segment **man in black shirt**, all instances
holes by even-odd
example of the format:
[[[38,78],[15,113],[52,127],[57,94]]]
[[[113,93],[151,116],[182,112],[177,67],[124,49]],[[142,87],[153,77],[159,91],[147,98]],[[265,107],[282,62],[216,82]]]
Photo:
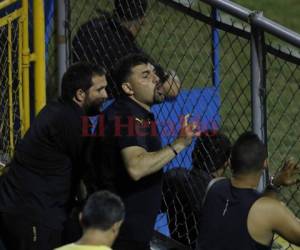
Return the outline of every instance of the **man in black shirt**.
[[[214,179],[209,185],[203,207],[201,211],[199,234],[197,244],[199,250],[263,250],[271,250],[271,246],[273,241],[273,236],[275,232],[293,244],[300,245],[300,220],[281,202],[275,198],[274,192],[270,191],[263,195],[257,192],[256,188],[259,182],[262,171],[267,167],[267,153],[266,148],[257,135],[248,132],[241,135],[232,148],[231,161],[231,167],[233,175],[231,179]],[[274,177],[272,182],[273,186],[285,185],[286,186],[299,183],[299,170],[296,163],[292,161],[287,161],[281,171]]]
[[[58,101],[52,102],[45,106],[39,114],[17,147],[7,173],[2,177],[0,187],[0,222],[2,239],[9,250],[40,249],[47,250],[59,246],[62,229],[78,179],[86,165],[84,158],[86,145],[82,133],[82,127],[81,116],[94,114],[99,112],[99,106],[107,97],[106,89],[107,83],[105,76],[105,72],[103,68],[78,63],[70,67],[64,75],[62,82],[62,94]]]
[[[173,143],[162,149],[161,144],[153,114],[151,113],[150,108],[153,104],[163,101],[164,97],[161,92],[161,87],[153,65],[147,57],[139,54],[132,54],[122,59],[116,68],[113,75],[114,79],[122,94],[105,112],[107,133],[105,139],[107,143],[105,148],[96,148],[96,154],[104,154],[106,162],[104,164],[104,156],[99,159],[97,169],[99,178],[98,181],[99,188],[105,188],[113,191],[120,195],[124,202],[126,209],[126,216],[118,238],[113,248],[118,250],[121,249],[149,249],[149,245],[152,235],[156,216],[160,208],[161,198],[161,188],[162,168],[182,150],[190,144],[193,137],[200,135],[196,130],[196,125],[187,123],[188,116],[185,117],[179,136]]]
[[[123,57],[131,53],[145,53],[141,47],[136,43],[135,38],[143,23],[148,4],[147,0],[114,0],[115,9],[112,15],[103,11],[99,11],[101,16],[91,19],[79,28],[72,41],[72,62],[83,61],[91,62],[97,64],[104,65],[108,71],[109,88],[114,96],[118,96],[119,92],[117,86],[113,83],[113,79],[111,79],[110,74],[113,69],[115,64]],[[172,98],[178,95],[180,85],[180,81],[174,72],[166,72],[157,64],[155,63],[156,71],[162,83],[163,83],[162,88],[166,96]]]
[[[191,170],[184,168],[174,168],[166,172],[163,179],[163,199],[162,211],[167,212],[168,220],[168,225],[170,232],[172,238],[194,249],[198,234],[199,220],[198,218],[201,210],[201,201],[204,197],[205,191],[212,178],[223,176],[226,169],[229,163],[231,144],[229,140],[225,135],[218,131],[209,130],[202,132],[199,138],[197,138],[192,154],[192,166]]]

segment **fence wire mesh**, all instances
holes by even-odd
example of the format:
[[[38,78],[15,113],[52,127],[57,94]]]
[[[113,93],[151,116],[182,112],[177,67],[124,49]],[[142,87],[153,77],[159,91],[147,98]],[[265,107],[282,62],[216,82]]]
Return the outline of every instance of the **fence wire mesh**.
[[[7,163],[12,155],[15,145],[21,137],[21,113],[22,109],[21,90],[22,92],[21,83],[21,72],[20,67],[21,63],[20,50],[20,37],[21,33],[20,20],[19,18],[13,18],[12,16],[8,18],[4,17],[0,18],[1,22],[0,29],[0,110],[0,162]]]
[[[299,84],[300,76],[300,59],[298,55],[294,56],[291,50],[283,53],[279,50],[274,50],[272,47],[266,57],[267,83],[267,108],[268,132],[269,162],[272,172],[277,172],[287,158],[292,157],[299,162],[300,134],[296,129],[300,124],[300,120],[299,116],[300,112],[299,104],[300,92]],[[300,189],[299,185],[286,188],[281,192],[281,198],[292,210],[298,218],[300,215]],[[287,249],[298,249],[298,248],[291,246]]]
[[[165,103],[156,111],[164,121],[169,121],[187,112],[199,114],[200,123],[206,124],[206,128],[219,128],[232,142],[243,132],[251,129],[252,122],[251,113],[251,73],[250,26],[224,12],[220,12],[216,19],[212,18],[212,11],[211,7],[198,1],[185,0],[150,0],[143,24],[136,37],[130,37],[136,47],[125,46],[119,51],[115,51],[120,56],[133,51],[137,48],[143,50],[166,69],[174,69],[182,81],[181,93],[177,98],[176,103]],[[265,44],[266,56],[267,126],[267,139],[269,158],[270,172],[275,173],[281,167],[282,163],[288,156],[292,156],[299,161],[298,153],[300,148],[299,119],[299,84],[300,80],[299,65],[299,57],[291,52],[282,50],[269,44]],[[167,214],[167,219],[164,219],[165,214],[158,218],[159,223],[158,230],[167,226],[172,237],[190,247],[195,247],[195,238],[198,232],[197,223],[197,211],[189,206],[189,202],[195,202],[206,186],[190,187],[190,173],[191,165],[185,166],[186,162],[192,162],[191,150],[183,152],[182,156],[166,167],[166,173],[170,173],[175,167],[175,178],[166,180],[164,186],[162,211]],[[108,57],[109,45],[101,42],[106,34],[102,29],[98,31],[97,20],[88,27],[87,32],[83,37],[87,40],[74,43],[74,39],[83,25],[90,20],[101,17],[102,22],[107,21],[114,9],[113,1],[103,0],[89,0],[81,1],[69,0],[66,7],[70,18],[66,24],[68,31],[67,36],[69,48],[69,63],[75,60],[77,56],[82,60],[98,63],[97,58],[98,53],[103,57]],[[57,86],[55,76],[56,71],[54,37],[51,41],[48,51],[48,77],[52,79],[48,85],[51,95],[57,92]],[[299,186],[284,189],[281,197],[299,218],[300,212],[299,208],[300,198]],[[273,246],[278,249],[298,249],[281,240]],[[119,30],[114,26],[114,34],[107,37],[109,44],[113,43],[112,36],[120,36]],[[167,137],[163,143],[171,141],[173,137]],[[88,52],[90,43],[94,43],[92,50]],[[76,51],[80,51],[81,55],[76,55]],[[112,64],[120,58],[114,58]],[[181,169],[189,169],[180,173]],[[122,42],[119,37],[118,43]]]

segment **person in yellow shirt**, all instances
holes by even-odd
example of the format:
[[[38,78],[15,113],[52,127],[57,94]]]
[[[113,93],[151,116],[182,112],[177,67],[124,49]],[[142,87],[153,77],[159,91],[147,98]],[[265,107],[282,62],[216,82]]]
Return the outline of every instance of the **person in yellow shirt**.
[[[125,216],[125,208],[123,203],[120,198],[116,195],[108,191],[98,191],[90,196],[82,211],[79,216],[80,223],[83,229],[83,234],[81,238],[76,242],[62,246],[55,249],[57,250],[111,250],[111,247],[118,234],[123,221]]]

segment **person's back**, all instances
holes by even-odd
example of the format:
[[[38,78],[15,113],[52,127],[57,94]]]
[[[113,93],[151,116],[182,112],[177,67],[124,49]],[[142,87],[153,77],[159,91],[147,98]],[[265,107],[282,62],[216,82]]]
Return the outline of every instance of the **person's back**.
[[[211,188],[208,193],[202,212],[206,216],[202,216],[200,220],[199,240],[198,249],[223,250],[236,250],[240,249],[247,250],[264,250],[271,249],[271,247],[262,245],[252,239],[246,227],[249,210],[257,199],[260,198],[260,194],[252,189],[241,189],[233,187],[228,179],[220,179]]]
[[[203,131],[199,138],[197,138],[192,154],[192,158],[193,166],[191,170],[184,168],[173,168],[165,173],[163,179],[163,187],[164,203],[162,207],[162,211],[167,212],[168,218],[168,224],[171,235],[172,238],[194,249],[198,234],[199,220],[199,216],[201,209],[202,201],[204,197],[206,188],[212,178],[222,176],[228,164],[230,154],[231,144],[228,138],[219,131],[206,130],[208,131]]]
[[[256,191],[262,171],[267,167],[267,152],[265,146],[255,134],[249,132],[241,135],[234,145],[232,150],[231,159],[231,168],[233,175],[231,179],[220,180],[216,179],[209,184],[200,219],[200,223],[199,236],[197,242],[197,249],[202,250],[237,250],[241,249],[246,250],[258,250],[271,249],[273,238],[275,232],[293,244],[300,245],[300,222],[288,208],[275,198],[275,194],[270,185],[265,194],[260,194]],[[273,179],[275,185],[291,185],[297,183],[297,164],[291,161],[287,161],[284,166]]]

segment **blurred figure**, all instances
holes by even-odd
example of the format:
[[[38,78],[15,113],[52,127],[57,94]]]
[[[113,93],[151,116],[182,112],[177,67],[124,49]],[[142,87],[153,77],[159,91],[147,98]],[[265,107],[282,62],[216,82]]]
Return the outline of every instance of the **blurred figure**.
[[[115,8],[112,14],[99,10],[99,17],[90,20],[79,28],[72,42],[73,62],[82,61],[86,61],[105,66],[108,72],[109,85],[109,89],[112,95],[116,97],[120,94],[116,85],[111,77],[111,72],[118,61],[123,57],[132,53],[145,53],[135,41],[136,36],[143,24],[148,4],[147,0],[115,0],[114,3]],[[180,88],[180,81],[174,71],[165,71],[161,66],[156,63],[152,62],[155,66],[156,72],[160,79],[164,93],[167,98],[173,98],[177,96]]]
[[[170,233],[172,238],[194,249],[198,232],[199,222],[198,218],[201,210],[201,202],[203,198],[208,184],[213,178],[223,176],[224,173],[228,165],[231,149],[231,144],[229,140],[225,135],[218,131],[207,130],[201,133],[200,137],[196,140],[193,152],[192,153],[192,166],[191,170],[184,168],[174,168],[166,172],[163,179],[163,195],[164,199],[162,209],[162,211],[167,213]]]
[[[271,250],[274,232],[293,244],[300,245],[300,220],[281,202],[275,198],[275,193],[279,186],[283,185],[288,186],[294,184],[299,183],[299,169],[296,163],[292,161],[287,161],[279,173],[273,178],[266,194],[264,195],[258,193],[256,189],[259,182],[262,171],[267,167],[267,151],[265,146],[260,140],[257,135],[250,132],[246,132],[239,137],[232,148],[231,161],[232,179],[224,178],[214,179],[209,185],[204,202],[199,223],[199,234],[197,242],[197,249],[202,250],[223,250],[227,249],[234,250]]]
[[[93,249],[104,250],[110,250],[112,245],[118,234],[121,226],[125,217],[125,208],[123,203],[119,197],[108,191],[98,191],[90,196],[82,211],[79,215],[79,220],[83,229],[83,235],[77,242],[73,243],[57,248],[57,250],[89,250]]]

